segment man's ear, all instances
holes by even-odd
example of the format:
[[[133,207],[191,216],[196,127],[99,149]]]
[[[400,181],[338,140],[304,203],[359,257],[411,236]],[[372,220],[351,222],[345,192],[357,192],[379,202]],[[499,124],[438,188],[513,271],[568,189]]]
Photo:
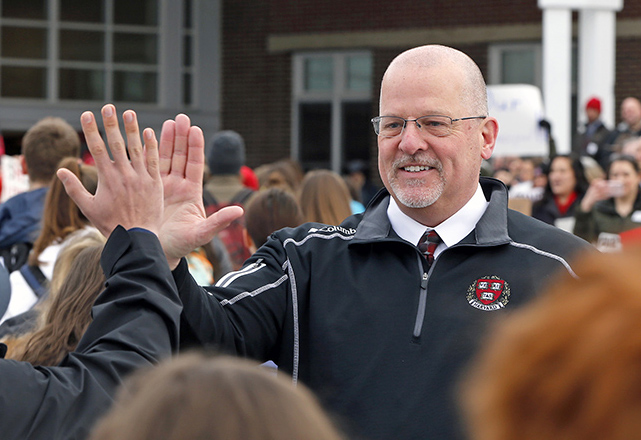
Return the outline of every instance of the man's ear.
[[[498,124],[497,119],[489,116],[482,122],[481,133],[480,132],[481,140],[481,155],[483,159],[488,160],[492,155],[495,145],[496,140],[498,135]]]
[[[26,175],[28,172],[28,170],[25,158],[24,159],[24,155],[20,155],[19,158],[23,173],[24,174]]]

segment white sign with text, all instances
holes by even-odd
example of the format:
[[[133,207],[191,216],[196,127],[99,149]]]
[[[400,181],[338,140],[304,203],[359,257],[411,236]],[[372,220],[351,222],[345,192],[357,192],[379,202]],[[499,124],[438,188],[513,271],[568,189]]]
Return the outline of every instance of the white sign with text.
[[[497,119],[499,124],[499,132],[493,156],[547,156],[549,151],[548,134],[546,130],[540,127],[539,123],[544,117],[542,96],[539,88],[535,86],[522,84],[512,84],[508,85],[494,85],[488,86],[488,98],[489,114]]]

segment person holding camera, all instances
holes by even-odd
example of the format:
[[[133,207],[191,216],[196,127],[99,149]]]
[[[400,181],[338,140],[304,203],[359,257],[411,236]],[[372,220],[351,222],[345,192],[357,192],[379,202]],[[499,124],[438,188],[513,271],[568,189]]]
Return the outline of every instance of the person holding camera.
[[[622,232],[641,227],[641,195],[639,188],[641,181],[639,163],[631,156],[622,155],[613,157],[607,171],[607,180],[601,179],[593,179],[575,215],[576,221],[574,234],[596,244],[602,250],[618,250],[621,246],[617,235]]]

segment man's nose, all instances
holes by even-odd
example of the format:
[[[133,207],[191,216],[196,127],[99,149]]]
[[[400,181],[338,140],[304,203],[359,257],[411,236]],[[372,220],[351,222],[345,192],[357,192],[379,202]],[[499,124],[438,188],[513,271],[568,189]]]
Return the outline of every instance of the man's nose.
[[[400,149],[407,154],[412,155],[418,151],[428,149],[428,144],[422,131],[419,127],[420,125],[415,121],[407,121],[404,129],[400,136],[399,149]]]

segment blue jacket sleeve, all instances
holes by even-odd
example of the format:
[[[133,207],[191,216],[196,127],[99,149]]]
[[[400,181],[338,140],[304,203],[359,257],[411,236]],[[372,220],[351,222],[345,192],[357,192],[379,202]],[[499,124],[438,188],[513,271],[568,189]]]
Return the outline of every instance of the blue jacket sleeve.
[[[93,320],[74,353],[69,354],[57,367],[34,367],[27,363],[0,359],[0,437],[5,440],[20,439],[84,439],[96,420],[111,405],[114,392],[125,376],[139,367],[152,365],[177,350],[181,307],[174,281],[156,236],[144,231],[126,231],[119,226],[111,235],[102,254],[101,263],[107,279],[104,290],[98,298],[92,310]]]
[[[8,247],[16,243],[24,242],[33,243],[37,237],[40,230],[40,226],[47,189],[45,188],[38,189],[18,194],[0,205],[0,248]]]

